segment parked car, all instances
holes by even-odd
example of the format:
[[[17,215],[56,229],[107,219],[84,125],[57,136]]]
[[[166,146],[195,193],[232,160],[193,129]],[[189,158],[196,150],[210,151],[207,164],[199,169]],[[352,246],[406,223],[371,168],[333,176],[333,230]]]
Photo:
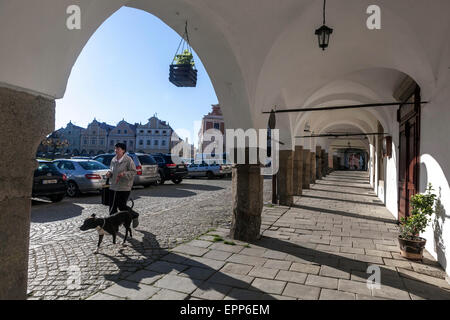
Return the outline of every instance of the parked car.
[[[189,177],[207,177],[210,179],[217,177],[222,178],[226,176],[231,176],[231,165],[227,164],[218,164],[214,163],[210,164],[204,162],[200,164],[192,163],[187,168]]]
[[[61,201],[65,197],[67,189],[67,177],[59,171],[53,163],[49,161],[38,160],[38,168],[35,170],[34,175],[32,191],[32,197],[45,197],[49,198],[53,202],[57,202]]]
[[[188,175],[187,165],[177,156],[169,154],[157,153],[152,155],[158,164],[159,168],[160,179],[159,183],[163,185],[165,181],[170,180],[174,183],[177,184],[181,183],[183,179]]]
[[[152,184],[160,184],[160,178],[158,165],[153,157],[149,155],[142,153],[127,153],[133,160],[136,166],[137,174],[134,179],[134,186],[142,186],[146,187]],[[112,160],[115,156],[115,154],[102,154],[95,157],[94,156],[94,160],[101,162],[109,168]]]
[[[74,198],[84,192],[89,192],[100,191],[106,182],[106,173],[110,169],[98,161],[82,159],[59,159],[53,161],[59,171],[67,176],[67,195]]]

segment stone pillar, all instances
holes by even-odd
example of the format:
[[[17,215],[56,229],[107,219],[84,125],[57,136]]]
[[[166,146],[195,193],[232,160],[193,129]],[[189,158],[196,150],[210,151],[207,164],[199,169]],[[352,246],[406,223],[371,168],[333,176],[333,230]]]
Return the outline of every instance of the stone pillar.
[[[301,146],[297,146],[295,147],[294,158],[293,179],[293,194],[297,196],[303,195],[302,194],[303,177],[302,171],[303,173],[303,147]]]
[[[310,183],[311,159],[310,151],[306,149],[304,149],[303,152],[303,161],[302,180],[302,189],[309,189],[310,187]]]
[[[279,170],[277,176],[277,185],[279,204],[285,206],[291,206],[293,203],[293,165],[294,151],[290,150],[279,150]]]
[[[248,164],[248,160],[246,164],[234,164],[232,168],[232,208],[233,212],[232,217],[232,222],[230,230],[230,238],[248,242],[257,240],[259,238],[261,225],[261,215],[263,207],[263,177],[261,174],[261,164]],[[248,156],[248,147],[246,151]]]
[[[28,274],[28,257],[29,253],[31,197],[34,170],[38,167],[35,156],[39,142],[54,130],[55,120],[55,101],[14,90],[0,87],[0,134],[1,138],[0,147],[3,151],[2,156],[2,163],[0,167],[0,273],[0,300],[7,299],[11,300],[26,299]]]
[[[322,170],[322,150],[320,146],[316,146],[316,179],[322,179],[322,175],[323,171]]]
[[[312,151],[310,155],[311,157],[310,164],[311,162],[310,171],[310,183],[313,184],[315,183],[316,179],[316,163],[317,165],[316,158],[316,153]]]
[[[326,176],[328,172],[327,167],[328,159],[328,155],[324,149],[322,149],[321,152],[322,152],[321,155],[322,165],[321,169],[322,173],[322,177],[324,177]]]

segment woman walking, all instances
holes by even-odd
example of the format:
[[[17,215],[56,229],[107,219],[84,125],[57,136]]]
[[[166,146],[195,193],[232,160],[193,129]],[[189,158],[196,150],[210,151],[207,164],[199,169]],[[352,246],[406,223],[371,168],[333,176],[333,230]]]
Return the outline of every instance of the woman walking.
[[[119,211],[117,210],[124,211],[131,209],[126,205],[132,188],[135,176],[137,172],[135,164],[132,158],[126,154],[126,145],[122,143],[117,143],[115,146],[115,150],[116,156],[111,160],[110,170],[107,175],[111,182],[110,187],[110,215],[111,215]]]

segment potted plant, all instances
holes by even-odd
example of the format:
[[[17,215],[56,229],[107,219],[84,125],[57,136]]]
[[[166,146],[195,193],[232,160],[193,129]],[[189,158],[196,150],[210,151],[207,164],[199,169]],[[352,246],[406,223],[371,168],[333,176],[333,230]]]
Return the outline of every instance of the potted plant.
[[[181,54],[177,54],[175,57],[173,62],[170,66],[170,74],[169,81],[174,84],[178,87],[195,87],[197,80],[197,70],[195,69],[195,65],[192,53],[187,49]]]
[[[424,232],[431,219],[431,216],[434,211],[434,203],[437,196],[430,191],[433,191],[431,183],[429,184],[425,194],[417,194],[412,196],[410,202],[411,210],[411,214],[408,218],[401,218],[400,233],[398,237],[400,247],[401,255],[406,258],[416,260],[423,260],[423,250],[426,243],[426,239],[420,237],[420,233]]]

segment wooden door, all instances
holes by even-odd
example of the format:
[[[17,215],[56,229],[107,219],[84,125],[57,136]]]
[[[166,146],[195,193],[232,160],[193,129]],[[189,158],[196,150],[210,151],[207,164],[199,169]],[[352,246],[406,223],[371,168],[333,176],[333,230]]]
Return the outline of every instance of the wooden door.
[[[415,104],[401,105],[398,111],[398,119],[400,123],[399,138],[399,196],[398,205],[399,213],[398,215],[399,219],[410,216],[410,206],[409,201],[412,195],[416,194],[418,189],[419,170],[420,166],[419,158],[420,126],[420,91],[418,86],[409,100],[407,101]]]

